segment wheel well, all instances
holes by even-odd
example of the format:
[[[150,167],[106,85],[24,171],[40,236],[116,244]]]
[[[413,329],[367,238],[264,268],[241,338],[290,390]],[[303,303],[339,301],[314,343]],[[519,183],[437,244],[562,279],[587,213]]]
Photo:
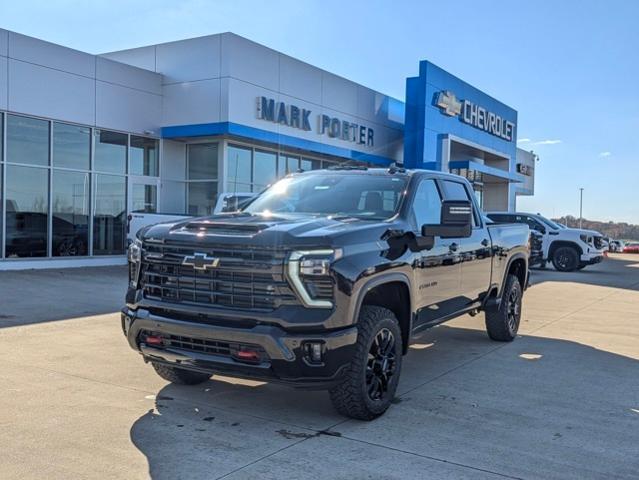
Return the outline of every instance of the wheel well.
[[[508,274],[514,274],[518,279],[523,291],[525,288],[526,277],[527,273],[526,268],[526,263],[524,259],[520,258],[512,261],[509,267]]]
[[[403,353],[407,352],[410,335],[411,321],[411,305],[408,285],[403,282],[397,281],[382,284],[376,286],[367,293],[363,300],[362,305],[373,305],[383,307],[392,311],[398,320],[402,337]]]
[[[551,260],[554,253],[558,248],[563,247],[569,247],[575,249],[579,254],[579,255],[583,254],[582,248],[577,244],[573,242],[565,241],[555,241],[550,245],[548,257]]]

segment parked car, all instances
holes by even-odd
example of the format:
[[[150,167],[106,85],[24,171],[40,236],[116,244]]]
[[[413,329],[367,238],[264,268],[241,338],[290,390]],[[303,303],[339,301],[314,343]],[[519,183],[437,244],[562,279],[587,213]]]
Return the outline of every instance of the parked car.
[[[595,231],[563,227],[539,214],[534,214],[519,212],[487,212],[487,216],[497,223],[523,223],[528,225],[530,229],[539,233],[543,236],[542,241],[543,252],[542,267],[549,261],[559,271],[573,271],[602,261],[607,244],[604,239],[603,235]]]
[[[630,243],[626,244],[623,250],[623,253],[639,253],[639,243]]]
[[[625,243],[621,240],[611,240],[609,244],[609,251],[614,253],[618,253],[623,252],[625,247]]]
[[[431,171],[344,167],[291,174],[264,191],[242,211],[152,226],[143,229],[129,249],[130,278],[121,325],[129,343],[162,378],[177,384],[200,384],[216,373],[283,383],[296,387],[326,389],[339,413],[367,421],[384,413],[394,397],[403,361],[413,334],[463,314],[485,311],[487,334],[495,341],[511,341],[516,337],[521,315],[522,296],[528,282],[528,226],[486,224],[481,217],[470,183],[462,177]]]

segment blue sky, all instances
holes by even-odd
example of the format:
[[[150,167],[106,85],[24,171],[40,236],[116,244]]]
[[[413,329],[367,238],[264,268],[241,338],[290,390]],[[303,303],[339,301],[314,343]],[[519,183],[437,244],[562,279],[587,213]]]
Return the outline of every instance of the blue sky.
[[[455,1],[273,0],[265,1],[221,0],[86,1],[72,0],[28,1],[0,0],[0,27],[93,53],[97,53],[226,31],[231,31],[403,100],[406,77],[416,75],[420,59],[428,59],[518,110],[520,146],[539,153],[535,197],[520,198],[518,208],[554,216],[579,213],[579,186],[584,188],[584,216],[591,219],[639,222],[639,1],[627,0],[587,1]]]

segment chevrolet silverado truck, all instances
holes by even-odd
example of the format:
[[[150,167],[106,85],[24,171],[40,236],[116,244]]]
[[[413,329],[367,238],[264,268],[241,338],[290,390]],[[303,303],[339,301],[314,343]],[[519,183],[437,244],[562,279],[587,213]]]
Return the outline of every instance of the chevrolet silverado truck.
[[[511,341],[516,337],[520,320],[523,293],[527,285],[529,228],[525,225],[487,225],[479,210],[470,184],[463,177],[431,171],[343,167],[289,175],[265,190],[240,211],[150,226],[140,231],[129,249],[129,287],[121,317],[123,330],[131,347],[142,355],[162,378],[177,384],[200,384],[216,374],[284,383],[295,387],[327,390],[338,412],[357,419],[370,420],[384,413],[394,398],[403,362],[414,334],[463,314],[484,312],[488,336],[495,341]]]
[[[569,272],[582,269],[590,265],[600,263],[604,258],[604,253],[607,248],[607,242],[601,233],[596,231],[572,228],[566,227],[538,214],[534,214],[518,212],[488,212],[487,216],[496,223],[520,223],[527,224],[531,230],[542,235],[542,258],[539,264],[543,267],[550,261],[556,270],[564,272]]]

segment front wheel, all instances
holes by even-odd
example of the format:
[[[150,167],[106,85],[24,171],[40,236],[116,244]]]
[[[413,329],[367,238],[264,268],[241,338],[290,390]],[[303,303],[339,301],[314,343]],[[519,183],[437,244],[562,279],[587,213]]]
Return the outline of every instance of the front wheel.
[[[402,339],[398,322],[393,312],[383,307],[364,305],[361,310],[358,322],[358,337],[354,356],[341,383],[329,391],[330,398],[337,411],[343,415],[360,420],[371,420],[383,414],[389,407],[394,397],[400,376],[402,357]]]
[[[522,288],[518,278],[514,274],[509,274],[506,279],[501,301],[498,307],[492,307],[486,310],[485,315],[487,333],[492,340],[501,341],[511,341],[515,339],[518,331],[521,317],[522,293]]]
[[[579,254],[575,248],[569,247],[558,247],[554,252],[552,258],[552,263],[556,270],[564,272],[569,272],[573,271],[578,268],[579,264]]]

